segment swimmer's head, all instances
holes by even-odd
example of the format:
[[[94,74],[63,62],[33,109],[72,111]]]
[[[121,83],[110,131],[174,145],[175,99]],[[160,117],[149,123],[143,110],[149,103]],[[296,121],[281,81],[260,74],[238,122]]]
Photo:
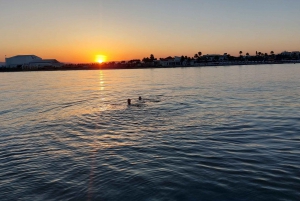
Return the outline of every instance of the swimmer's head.
[[[127,101],[129,106],[130,104],[131,106],[131,99],[128,99]]]
[[[143,97],[139,96],[139,100],[142,100],[142,98]]]

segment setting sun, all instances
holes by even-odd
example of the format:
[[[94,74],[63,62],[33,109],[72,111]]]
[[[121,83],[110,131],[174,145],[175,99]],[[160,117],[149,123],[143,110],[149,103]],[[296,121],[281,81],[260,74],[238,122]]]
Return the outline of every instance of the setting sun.
[[[106,56],[102,55],[96,55],[96,57],[95,61],[99,63],[102,63],[106,61]]]

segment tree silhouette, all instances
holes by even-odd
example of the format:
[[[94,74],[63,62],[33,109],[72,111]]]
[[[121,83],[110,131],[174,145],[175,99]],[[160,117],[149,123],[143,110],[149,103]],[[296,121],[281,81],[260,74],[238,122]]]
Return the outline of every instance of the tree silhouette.
[[[243,52],[241,51],[239,51],[240,56],[241,56]]]
[[[186,58],[182,55],[180,60],[181,64],[182,64],[185,59]]]
[[[201,57],[202,56],[202,52],[198,52],[198,56]]]
[[[293,52],[292,57],[294,59],[298,59],[299,57],[299,55],[295,52]]]
[[[150,56],[150,58],[148,57],[143,58],[142,61],[145,63],[150,62],[154,62],[152,61],[157,60],[157,57],[156,59],[152,53]]]
[[[195,54],[194,57],[196,59],[200,58],[199,57],[198,54]]]
[[[150,60],[153,60],[151,61],[155,60],[154,55],[152,53],[150,56]]]
[[[153,61],[149,58],[147,57],[146,57],[147,58],[143,58],[142,61],[145,63]]]

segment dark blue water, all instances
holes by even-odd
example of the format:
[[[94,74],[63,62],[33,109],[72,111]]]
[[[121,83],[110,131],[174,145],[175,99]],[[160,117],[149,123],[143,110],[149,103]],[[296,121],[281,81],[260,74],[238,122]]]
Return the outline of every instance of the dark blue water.
[[[38,72],[0,73],[0,200],[129,200],[180,200],[199,201],[221,200],[225,201],[300,200],[300,64],[274,65],[190,68],[129,70]],[[127,107],[127,98],[131,98],[134,105]],[[140,103],[137,96],[142,96],[144,100]]]

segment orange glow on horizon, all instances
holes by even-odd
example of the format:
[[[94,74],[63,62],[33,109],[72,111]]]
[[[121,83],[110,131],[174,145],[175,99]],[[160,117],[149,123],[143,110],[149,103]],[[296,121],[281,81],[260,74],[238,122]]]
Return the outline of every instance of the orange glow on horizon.
[[[107,57],[104,55],[96,55],[95,62],[100,63],[101,63],[105,62]]]

